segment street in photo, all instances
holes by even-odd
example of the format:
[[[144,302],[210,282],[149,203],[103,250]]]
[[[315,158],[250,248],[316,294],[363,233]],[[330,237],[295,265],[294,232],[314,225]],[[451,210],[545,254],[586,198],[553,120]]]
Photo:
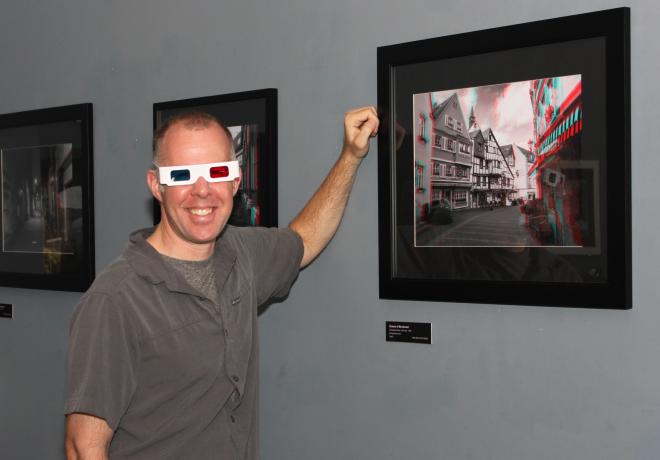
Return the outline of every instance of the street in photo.
[[[580,74],[493,85],[415,94],[413,102],[415,130],[414,153],[415,246],[460,247],[576,247],[593,246],[595,239],[595,177],[590,165],[581,159],[582,105],[582,80]]]
[[[80,250],[82,226],[81,228],[82,192],[80,186],[76,186],[74,182],[72,160],[72,143],[41,146],[1,149],[0,160],[2,167],[2,252],[15,252],[57,254],[72,254]]]

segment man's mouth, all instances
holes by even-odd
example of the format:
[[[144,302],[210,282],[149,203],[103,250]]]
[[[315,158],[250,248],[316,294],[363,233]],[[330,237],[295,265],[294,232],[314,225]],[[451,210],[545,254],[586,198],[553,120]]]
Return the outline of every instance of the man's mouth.
[[[188,211],[193,214],[199,216],[205,216],[211,213],[213,209],[211,208],[189,208]]]

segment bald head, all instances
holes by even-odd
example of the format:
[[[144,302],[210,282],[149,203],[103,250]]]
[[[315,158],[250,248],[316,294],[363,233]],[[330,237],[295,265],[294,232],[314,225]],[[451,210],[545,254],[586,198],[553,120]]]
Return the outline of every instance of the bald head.
[[[236,159],[232,135],[229,130],[215,117],[205,112],[199,111],[186,111],[176,114],[169,118],[154,132],[152,150],[153,148],[152,161],[154,165],[160,165],[163,159],[161,147],[163,140],[168,132],[175,126],[184,128],[193,131],[209,129],[215,127],[219,128],[227,137],[230,147],[230,157],[232,161]]]

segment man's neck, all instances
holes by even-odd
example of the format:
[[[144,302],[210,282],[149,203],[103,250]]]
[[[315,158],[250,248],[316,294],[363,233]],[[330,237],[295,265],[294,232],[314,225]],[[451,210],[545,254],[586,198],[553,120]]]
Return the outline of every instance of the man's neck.
[[[160,223],[146,241],[158,252],[172,258],[184,260],[195,260],[199,261],[208,259],[213,254],[215,242],[200,244],[193,243],[185,241],[175,235],[163,230]]]

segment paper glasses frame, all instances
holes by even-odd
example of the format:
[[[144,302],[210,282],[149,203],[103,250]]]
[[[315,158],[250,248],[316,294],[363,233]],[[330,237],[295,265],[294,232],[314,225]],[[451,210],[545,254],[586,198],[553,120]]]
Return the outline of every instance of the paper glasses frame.
[[[159,174],[159,181],[161,185],[175,186],[180,185],[188,185],[193,184],[197,181],[199,177],[203,177],[206,181],[211,183],[220,182],[232,181],[241,176],[238,161],[233,161],[201,164],[168,166],[157,166]],[[227,175],[220,177],[211,177],[211,169],[217,167],[227,167],[228,171]],[[189,170],[189,178],[185,180],[174,180],[172,172],[180,171]]]

